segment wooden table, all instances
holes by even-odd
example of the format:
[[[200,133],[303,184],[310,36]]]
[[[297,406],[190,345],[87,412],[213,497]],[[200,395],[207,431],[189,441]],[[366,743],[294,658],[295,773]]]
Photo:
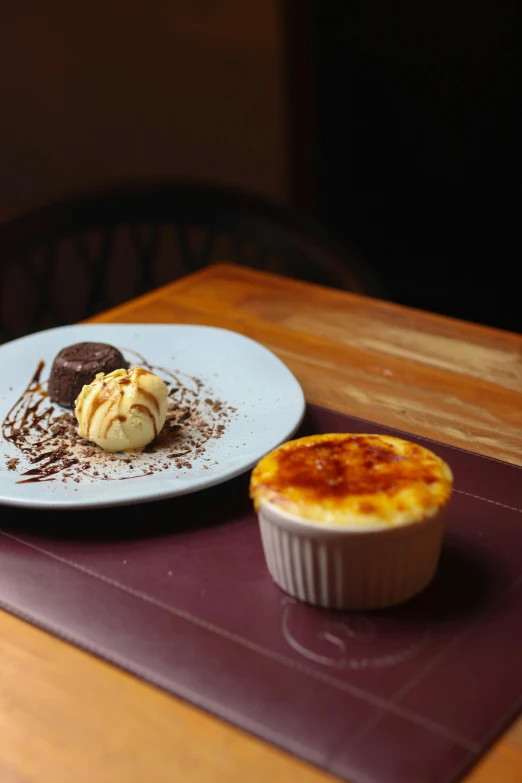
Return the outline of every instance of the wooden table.
[[[298,377],[309,401],[522,465],[522,337],[357,296],[223,265],[204,270],[93,319],[98,322],[196,323],[226,327],[255,338],[275,352]],[[334,778],[276,749],[7,614],[0,613],[0,783],[158,783],[180,781],[187,783],[292,783],[323,783]],[[522,780],[522,720],[518,721],[466,778],[474,783],[514,783]]]

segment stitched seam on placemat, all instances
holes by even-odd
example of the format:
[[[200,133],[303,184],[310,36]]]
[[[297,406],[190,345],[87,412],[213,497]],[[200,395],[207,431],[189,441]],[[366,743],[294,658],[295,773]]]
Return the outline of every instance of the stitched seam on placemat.
[[[170,695],[175,687],[176,694],[191,704],[231,723],[241,729],[251,732],[253,736],[268,742],[273,742],[284,750],[289,751],[309,762],[330,771],[329,762],[333,758],[333,753],[321,754],[314,752],[309,744],[305,745],[267,725],[224,706],[222,702],[216,702],[197,692],[142,665],[133,663],[99,645],[86,641],[76,633],[69,633],[51,621],[41,623],[37,617],[0,599],[0,608],[23,620],[35,625],[45,631],[50,631],[58,638],[115,665],[133,676],[137,676],[164,690]],[[378,783],[375,778],[369,776],[359,768],[350,764],[348,775],[357,777],[363,783]]]
[[[447,654],[476,628],[479,621],[477,617],[463,629],[458,635],[453,637],[428,663],[417,676],[413,677],[393,694],[391,703],[396,703],[395,699],[401,699],[421,682],[444,658]],[[351,745],[355,744],[382,720],[383,714],[382,710],[378,710],[363,723],[362,727],[348,738]],[[522,583],[522,575],[520,575],[513,584],[495,601],[493,605],[500,603]],[[484,739],[481,743],[477,743],[479,753],[490,744],[490,740]],[[499,720],[496,732],[490,732],[488,736],[498,732],[498,727],[502,726],[505,718]],[[489,606],[481,615],[487,615],[493,607]],[[522,698],[513,704],[522,703]],[[334,757],[336,750],[334,750],[332,757]]]
[[[260,722],[204,696],[173,679],[158,674],[142,664],[137,664],[109,650],[101,645],[87,641],[79,634],[66,631],[60,626],[50,621],[40,622],[36,616],[23,610],[19,610],[8,602],[0,598],[0,607],[24,620],[35,624],[44,630],[50,631],[56,636],[67,642],[71,642],[83,649],[119,666],[126,671],[132,674],[136,674],[169,692],[174,686],[181,697],[194,704],[202,707],[217,715],[224,717],[239,726],[251,730],[253,734],[263,731],[265,735],[270,734],[280,746],[294,749],[297,754],[303,754],[307,759],[311,759],[310,747]],[[324,756],[315,754],[316,761],[311,763],[325,764]]]
[[[385,711],[391,712],[415,724],[448,738],[473,752],[479,751],[480,747],[477,743],[460,736],[443,726],[412,711],[368,693],[362,689],[309,668],[280,654],[204,620],[162,602],[155,598],[84,566],[62,557],[4,531],[0,530],[0,534],[67,566],[79,571],[119,590],[201,628],[229,640],[268,658],[276,661],[287,667],[325,683]]]
[[[521,509],[486,498],[461,490],[453,488],[453,491],[485,502],[496,505],[503,508],[519,513],[522,513],[522,509]]]
[[[489,730],[483,742],[483,747],[486,747],[492,743],[499,734],[505,722],[505,718],[504,718],[497,721],[492,729]],[[522,694],[514,701],[512,706],[510,710],[513,714],[517,715],[522,707]]]
[[[402,429],[377,422],[358,416],[346,413],[314,403],[309,403],[309,405],[332,414],[357,421],[386,429],[404,435],[421,439],[434,444],[455,450],[475,457],[479,457],[485,459],[520,470],[522,470],[522,466],[507,461],[496,458],[451,444],[442,442],[430,437],[410,432]]]
[[[443,659],[447,654],[450,651],[468,636],[477,626],[482,618],[490,613],[492,609],[503,601],[514,591],[519,587],[522,582],[522,573],[515,580],[504,592],[477,617],[466,625],[459,634],[455,635],[429,662],[420,672],[397,690],[393,695],[393,699],[401,699],[420,683],[424,677],[432,671]]]
[[[466,773],[470,767],[470,760],[466,759],[455,771],[451,772],[441,780],[441,783],[453,783],[456,781],[461,780],[462,775]],[[504,724],[508,721],[504,718],[496,722],[495,728],[489,731],[482,745],[483,748],[488,748],[498,737],[503,728]],[[522,696],[514,702],[510,711],[516,716],[520,710],[522,703]]]

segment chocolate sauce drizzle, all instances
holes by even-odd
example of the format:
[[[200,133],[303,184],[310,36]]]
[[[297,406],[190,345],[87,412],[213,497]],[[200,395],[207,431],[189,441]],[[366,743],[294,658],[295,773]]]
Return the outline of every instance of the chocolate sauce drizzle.
[[[8,469],[18,470],[23,464],[17,484],[62,480],[78,482],[85,479],[93,481],[124,480],[152,475],[156,472],[191,469],[195,459],[204,463],[213,463],[208,446],[212,441],[220,438],[237,412],[233,408],[218,400],[202,380],[173,369],[150,365],[143,357],[134,351],[122,349],[127,360],[160,376],[169,388],[167,418],[164,427],[154,440],[143,452],[134,454],[110,454],[78,436],[76,419],[73,414],[51,402],[47,388],[47,381],[42,381],[45,362],[41,360],[27,387],[2,421],[2,438],[17,448],[18,456],[7,460]]]

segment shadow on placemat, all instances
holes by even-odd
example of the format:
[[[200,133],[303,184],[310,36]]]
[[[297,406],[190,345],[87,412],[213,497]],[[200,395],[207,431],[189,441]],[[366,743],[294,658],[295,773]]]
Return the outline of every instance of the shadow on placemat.
[[[253,535],[258,536],[257,521],[248,498],[248,476],[243,476],[225,484],[194,494],[148,504],[139,504],[117,509],[80,510],[73,512],[41,511],[37,512],[14,508],[4,509],[3,530],[36,538],[40,541],[61,539],[105,543],[164,537],[171,544],[173,538],[194,532],[232,524],[253,525]],[[422,593],[404,605],[373,613],[374,618],[391,617],[403,624],[434,624],[457,623],[485,610],[505,588],[503,572],[493,558],[486,560],[483,553],[476,552],[469,542],[463,543],[455,539],[449,531],[446,536],[437,573],[429,587]]]
[[[236,523],[253,525],[257,537],[257,521],[249,496],[250,470],[243,475],[219,485],[194,493],[164,500],[122,507],[67,510],[35,510],[7,507],[2,511],[2,526],[4,530],[36,538],[40,541],[57,539],[103,543],[132,541],[163,537],[171,542],[174,537]],[[375,618],[391,616],[402,623],[422,624],[456,623],[485,610],[506,587],[506,578],[502,568],[493,556],[475,548],[469,540],[464,540],[452,533],[451,522],[454,517],[450,508],[447,531],[437,573],[427,589],[404,605],[372,613]],[[309,406],[304,420],[295,438],[322,431],[316,409]],[[364,428],[365,423],[357,421],[357,427]],[[333,415],[322,409],[320,415]],[[374,430],[383,429],[375,424]]]
[[[453,540],[451,534],[447,534],[436,574],[430,585],[419,595],[402,606],[391,610],[397,618],[409,622],[425,621],[431,624],[453,622],[459,623],[464,619],[485,610],[505,588],[505,581],[500,565],[492,558],[487,561],[468,544],[464,545]]]
[[[2,510],[2,528],[28,534],[50,537],[105,541],[161,536],[220,525],[245,516],[251,510],[248,495],[249,476],[245,475],[202,491],[160,501],[119,507],[69,510],[36,510],[8,507]]]

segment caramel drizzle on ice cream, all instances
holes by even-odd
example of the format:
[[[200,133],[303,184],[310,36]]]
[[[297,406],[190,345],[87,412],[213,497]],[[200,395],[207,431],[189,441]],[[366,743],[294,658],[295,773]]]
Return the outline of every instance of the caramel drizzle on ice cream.
[[[2,457],[15,464],[7,469],[15,471],[16,483],[32,483],[61,480],[74,482],[83,477],[92,481],[123,480],[142,477],[166,470],[183,470],[194,458],[202,457],[210,466],[214,460],[206,456],[207,443],[221,437],[236,411],[217,399],[200,379],[171,368],[150,366],[144,357],[130,349],[125,349],[135,363],[162,377],[169,387],[169,401],[166,425],[158,435],[154,448],[130,458],[124,454],[115,455],[104,452],[96,446],[78,437],[74,415],[51,400],[47,389],[48,381],[42,379],[45,366],[44,361],[40,361],[28,384],[1,422],[1,435],[4,442],[14,446],[19,457],[0,451],[0,465]],[[156,407],[145,397],[146,405],[154,412]],[[119,413],[119,420],[124,423],[128,417]]]
[[[154,373],[139,367],[132,367],[128,369],[119,369],[107,374],[99,373],[91,384],[84,386],[76,402],[75,412],[79,425],[78,435],[92,441],[108,452],[140,451],[157,437],[165,422],[167,411],[168,388],[163,380]]]

